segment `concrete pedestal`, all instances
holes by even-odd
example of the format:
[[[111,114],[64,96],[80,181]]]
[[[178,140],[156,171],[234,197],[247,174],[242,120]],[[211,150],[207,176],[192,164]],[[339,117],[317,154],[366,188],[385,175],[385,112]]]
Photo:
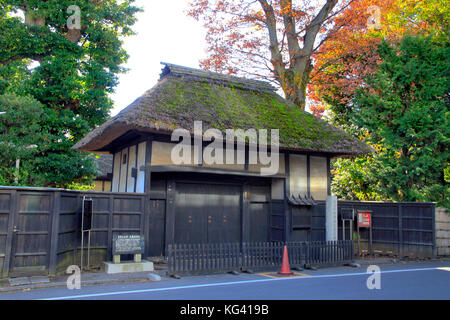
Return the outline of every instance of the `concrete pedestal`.
[[[122,273],[145,272],[150,272],[154,271],[154,268],[153,263],[148,261],[143,260],[140,262],[132,262],[120,263],[104,262],[104,268],[106,273],[109,274]]]

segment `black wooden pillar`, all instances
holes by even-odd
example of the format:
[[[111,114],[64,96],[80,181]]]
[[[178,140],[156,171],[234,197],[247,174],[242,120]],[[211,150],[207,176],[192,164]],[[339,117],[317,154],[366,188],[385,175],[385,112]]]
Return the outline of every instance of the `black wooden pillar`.
[[[436,210],[436,205],[434,204],[432,204],[432,233],[433,235],[432,240],[433,246],[432,253],[433,257],[436,257],[437,255],[436,236],[436,216],[435,218]]]
[[[153,141],[152,137],[149,137],[146,142],[145,166],[145,173],[144,192],[147,194],[151,193],[150,192],[151,186],[151,168],[152,148],[152,141]]]
[[[249,242],[250,240],[250,188],[248,184],[249,183],[244,183],[242,187],[241,202],[241,214],[242,219],[241,236],[241,243],[244,242]]]
[[[175,225],[175,191],[176,185],[174,180],[168,180],[166,187],[166,216],[165,235],[166,233],[165,242],[165,252],[168,253],[168,245],[174,245],[174,239],[175,235],[174,231]]]
[[[284,241],[288,241],[290,240],[291,220],[291,214],[290,207],[287,200],[287,197],[289,197],[291,193],[290,188],[290,164],[289,153],[285,153],[285,174],[286,176],[284,184],[284,201],[285,215],[284,232]]]
[[[331,194],[331,170],[330,157],[327,157],[327,195],[330,196]]]
[[[109,195],[108,200],[109,205],[108,206],[108,232],[107,239],[108,243],[107,248],[107,257],[108,261],[112,261],[113,257],[112,256],[112,251],[113,231],[112,233],[113,228],[113,224],[114,206],[114,199],[113,195]],[[80,200],[78,201],[81,201],[81,197],[80,195]]]
[[[152,148],[152,144],[153,138],[149,137],[146,142],[145,167],[144,194],[145,192],[144,201],[144,229],[145,249],[144,258],[147,258],[150,246],[149,244],[150,238],[150,225],[151,203],[150,199],[151,183],[151,168]],[[137,175],[136,178],[137,181]]]
[[[241,199],[241,246],[243,242],[249,242],[250,238],[250,188],[248,183],[244,182],[242,186]],[[245,146],[245,157],[244,170],[247,171],[249,170],[249,163],[250,145]],[[237,153],[237,147],[236,150]]]

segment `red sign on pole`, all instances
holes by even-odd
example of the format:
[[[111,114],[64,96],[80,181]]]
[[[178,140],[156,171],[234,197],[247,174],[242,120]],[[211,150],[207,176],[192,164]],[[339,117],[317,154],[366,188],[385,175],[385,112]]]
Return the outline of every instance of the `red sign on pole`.
[[[358,226],[361,227],[371,227],[371,212],[358,212]]]

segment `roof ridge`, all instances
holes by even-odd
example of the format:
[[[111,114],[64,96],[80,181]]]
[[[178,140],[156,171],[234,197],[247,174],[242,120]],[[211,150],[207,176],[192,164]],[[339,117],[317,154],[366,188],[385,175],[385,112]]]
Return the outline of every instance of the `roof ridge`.
[[[210,81],[219,82],[223,84],[234,84],[250,90],[263,91],[276,92],[277,88],[271,85],[270,83],[260,80],[251,79],[224,74],[205,70],[192,68],[174,64],[163,62],[160,63],[165,66],[162,70],[162,72],[160,75],[160,79],[161,79],[170,74],[176,76],[183,76],[200,79],[205,79]]]

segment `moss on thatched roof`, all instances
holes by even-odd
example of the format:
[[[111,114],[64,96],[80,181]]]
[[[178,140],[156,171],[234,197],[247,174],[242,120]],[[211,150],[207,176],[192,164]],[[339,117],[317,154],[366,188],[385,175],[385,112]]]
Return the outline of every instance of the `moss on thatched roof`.
[[[224,131],[228,129],[280,129],[280,148],[304,151],[324,152],[339,155],[351,155],[371,152],[370,148],[362,142],[350,136],[340,129],[314,117],[312,114],[302,111],[277,94],[274,88],[264,82],[234,77],[166,64],[160,80],[155,86],[118,114],[93,131],[75,145],[74,148],[87,151],[98,151],[129,130],[135,130],[170,134],[175,128],[183,128],[192,132],[194,121],[203,121],[203,130],[214,128]]]

